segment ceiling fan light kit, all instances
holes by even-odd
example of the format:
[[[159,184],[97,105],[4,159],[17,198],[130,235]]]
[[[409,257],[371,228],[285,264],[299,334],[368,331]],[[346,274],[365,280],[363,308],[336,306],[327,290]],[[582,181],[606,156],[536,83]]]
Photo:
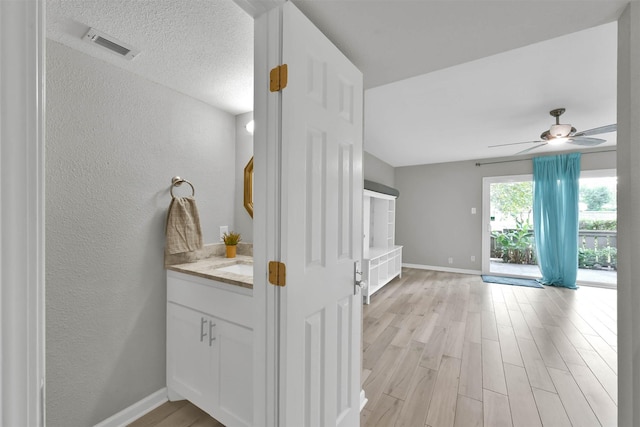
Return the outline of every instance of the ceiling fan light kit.
[[[550,130],[546,131],[541,134],[541,139],[548,141],[555,138],[565,138],[575,133],[576,129],[569,124],[560,124],[559,117],[567,110],[564,108],[560,108],[549,111],[551,116],[555,117],[556,121],[554,125],[551,126]]]
[[[569,139],[565,137],[555,137],[557,138],[552,138],[548,139],[546,143],[550,144],[551,145],[559,145],[561,144],[569,141]]]
[[[536,145],[519,152],[515,155],[523,154],[544,146],[548,144],[557,145],[564,143],[568,143],[580,146],[595,146],[607,142],[604,139],[587,137],[587,135],[594,135],[612,132],[617,130],[616,124],[613,124],[579,132],[569,124],[561,124],[558,119],[567,110],[564,108],[556,108],[548,113],[556,119],[555,124],[551,125],[550,129],[543,132],[540,136],[541,141],[532,141],[513,143],[502,144],[489,146],[489,148],[502,146],[531,143]]]
[[[556,125],[552,125],[549,131],[550,137],[555,138],[563,138],[568,136],[573,132],[571,131],[575,132],[575,127],[574,129],[571,125],[565,124],[554,124]]]

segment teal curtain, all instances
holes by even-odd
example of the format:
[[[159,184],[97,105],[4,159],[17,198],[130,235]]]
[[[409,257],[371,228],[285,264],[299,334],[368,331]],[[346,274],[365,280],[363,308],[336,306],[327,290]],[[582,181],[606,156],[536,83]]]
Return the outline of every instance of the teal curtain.
[[[575,289],[578,267],[578,216],[580,161],[580,152],[571,154],[533,158],[534,178],[534,199],[533,208],[535,239],[538,262],[542,275],[540,282],[547,285],[560,286]]]

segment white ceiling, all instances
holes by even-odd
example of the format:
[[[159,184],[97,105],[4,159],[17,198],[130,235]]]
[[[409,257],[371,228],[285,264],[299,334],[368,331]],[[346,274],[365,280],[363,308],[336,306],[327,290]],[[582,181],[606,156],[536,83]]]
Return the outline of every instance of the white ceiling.
[[[560,123],[570,123],[579,131],[616,123],[616,91],[617,25],[615,22],[452,67],[370,89],[365,93],[365,149],[393,166],[401,166],[511,156],[535,144],[487,148],[491,145],[540,140],[540,134],[549,128],[555,119],[548,114],[551,109],[562,107],[567,108]],[[572,145],[565,144],[553,147],[548,145],[534,151],[530,154],[579,148]],[[601,147],[616,144],[616,132],[595,136],[607,140]]]
[[[514,155],[520,148],[487,149],[488,145],[536,139],[553,122],[547,111],[560,106],[568,109],[562,121],[582,130],[615,122],[616,29],[614,24],[579,33],[569,34],[616,20],[626,2],[615,0],[529,1],[525,0],[475,1],[340,0],[292,0],[364,72],[366,89],[365,150],[395,166]],[[48,37],[61,43],[235,114],[252,110],[253,20],[230,0],[47,0]],[[129,62],[80,39],[91,26],[143,51]],[[545,40],[568,34],[549,43]]]
[[[234,114],[253,111],[253,19],[230,0],[47,0],[47,37],[85,53]],[[142,51],[134,60],[128,61],[109,51],[81,40],[90,26]]]

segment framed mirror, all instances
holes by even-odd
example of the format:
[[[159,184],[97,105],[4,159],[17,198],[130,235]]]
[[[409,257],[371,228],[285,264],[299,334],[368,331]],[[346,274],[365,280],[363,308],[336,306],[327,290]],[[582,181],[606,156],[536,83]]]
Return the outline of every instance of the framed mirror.
[[[245,167],[244,170],[244,206],[248,213],[253,219],[253,156]]]

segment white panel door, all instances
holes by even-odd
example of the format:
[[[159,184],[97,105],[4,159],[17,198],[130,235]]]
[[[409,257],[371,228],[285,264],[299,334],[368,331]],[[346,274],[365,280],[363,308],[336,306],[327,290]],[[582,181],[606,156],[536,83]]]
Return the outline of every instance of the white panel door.
[[[280,294],[280,382],[279,397],[281,426],[338,426],[351,427],[359,425],[360,332],[361,296],[359,290],[354,293],[354,263],[362,258],[362,116],[363,90],[361,73],[291,2],[282,5],[282,62],[288,65],[288,86],[282,90],[281,141],[281,255],[287,269],[287,283]]]

